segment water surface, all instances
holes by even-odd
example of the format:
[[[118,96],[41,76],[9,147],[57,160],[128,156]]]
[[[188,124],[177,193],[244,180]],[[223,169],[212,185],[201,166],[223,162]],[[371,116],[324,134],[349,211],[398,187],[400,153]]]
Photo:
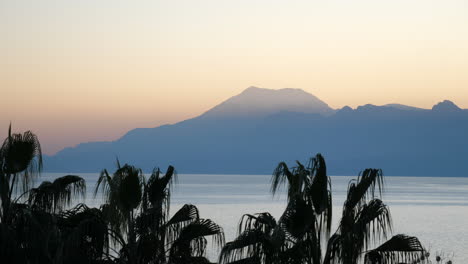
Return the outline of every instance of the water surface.
[[[442,253],[448,257],[454,255],[451,259],[456,263],[468,263],[468,178],[416,177],[385,177],[386,185],[383,201],[389,205],[393,220],[394,234],[402,233],[418,237],[421,241],[433,254]],[[246,213],[269,212],[278,219],[285,207],[285,194],[273,198],[270,192],[270,175],[197,175],[178,175],[178,181],[173,190],[171,208],[172,214],[185,203],[195,204],[200,210],[201,217],[211,219],[223,227],[228,241],[235,239],[237,226],[241,216]],[[334,231],[339,220],[349,181],[354,177],[340,176],[333,176],[332,178]],[[90,206],[98,206],[101,202],[100,197],[93,198],[93,192],[98,174],[78,174],[86,179],[88,188],[85,202]],[[41,180],[51,180],[66,173],[50,173],[42,175]],[[218,253],[213,249],[209,251],[211,260]]]

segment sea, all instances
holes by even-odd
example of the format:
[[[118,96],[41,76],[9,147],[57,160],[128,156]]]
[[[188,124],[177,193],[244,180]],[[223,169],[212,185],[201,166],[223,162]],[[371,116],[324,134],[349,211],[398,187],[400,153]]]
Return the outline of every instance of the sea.
[[[404,234],[418,237],[425,247],[431,254],[430,258],[434,260],[436,255],[442,256],[442,264],[451,259],[453,263],[468,263],[468,178],[432,177],[399,177],[385,176],[385,189],[382,200],[389,206],[393,222],[393,234]],[[209,218],[224,228],[226,242],[233,240],[236,236],[238,224],[242,215],[269,212],[278,220],[286,206],[286,190],[273,197],[270,192],[270,185],[271,175],[215,175],[193,174],[179,174],[172,190],[170,210],[172,214],[185,204],[193,204],[199,208],[201,218]],[[347,191],[349,182],[357,177],[345,176],[331,176],[333,199],[333,224],[332,233],[336,230]],[[87,181],[87,194],[83,201],[79,199],[75,202],[83,202],[92,207],[98,207],[102,202],[102,196],[94,197],[93,193],[99,173],[43,173],[38,181],[51,180],[68,174],[79,175]],[[220,249],[209,244],[207,254],[210,260],[215,261]]]

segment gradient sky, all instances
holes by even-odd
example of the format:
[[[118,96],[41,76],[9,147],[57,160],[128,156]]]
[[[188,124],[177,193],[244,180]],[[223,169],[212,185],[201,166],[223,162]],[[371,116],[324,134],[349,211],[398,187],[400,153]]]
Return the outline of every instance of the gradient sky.
[[[393,0],[389,1],[369,0],[285,1],[263,0],[214,0],[122,1],[112,0],[48,1],[0,0],[0,136],[4,139],[10,120],[15,130],[31,129],[39,136],[45,153],[50,154],[83,141],[114,140],[134,127],[152,127],[196,116],[251,85],[268,88],[299,87],[317,96],[336,109],[349,105],[400,103],[427,108],[444,99],[450,99],[463,108],[468,108],[468,0]]]

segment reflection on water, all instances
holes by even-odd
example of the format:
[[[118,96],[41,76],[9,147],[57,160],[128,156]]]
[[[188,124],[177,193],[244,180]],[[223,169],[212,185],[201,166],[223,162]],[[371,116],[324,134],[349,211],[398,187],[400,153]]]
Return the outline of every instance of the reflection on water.
[[[419,237],[425,246],[431,249],[433,253],[442,251],[448,254],[455,253],[454,261],[460,263],[468,262],[468,204],[468,178],[403,177],[386,177],[386,187],[383,199],[390,207],[394,223],[394,233],[403,233]],[[178,175],[178,183],[174,186],[171,205],[173,213],[185,203],[189,203],[197,205],[203,218],[209,218],[213,220],[224,228],[227,242],[236,236],[236,227],[242,214],[247,213],[269,212],[276,217],[280,216],[285,206],[285,196],[272,197],[269,192],[270,176],[266,175]],[[334,221],[334,229],[336,227],[351,177],[332,177]],[[98,174],[78,174],[86,179],[88,188],[85,202],[90,206],[98,206],[102,201],[100,196],[93,198],[93,192]],[[66,174],[54,173],[42,174],[41,180],[50,180]],[[212,250],[209,255],[217,255]]]

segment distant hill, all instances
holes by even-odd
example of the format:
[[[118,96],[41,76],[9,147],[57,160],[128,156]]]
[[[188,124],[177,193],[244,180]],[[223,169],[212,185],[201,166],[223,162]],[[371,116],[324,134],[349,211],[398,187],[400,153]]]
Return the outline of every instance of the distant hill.
[[[419,111],[423,111],[427,109],[425,109],[419,108],[405,105],[399,104],[386,104],[388,105],[383,105],[385,106],[394,108],[402,110],[408,110]]]
[[[84,143],[72,148],[66,148],[55,155],[45,157],[45,172],[97,172],[105,168],[114,169],[116,157],[122,162],[130,163],[149,171],[157,165],[163,168],[172,163],[180,173],[266,174],[270,174],[279,161],[293,162],[296,158],[304,162],[315,153],[322,153],[327,159],[330,175],[355,175],[366,167],[382,168],[387,175],[404,176],[468,176],[468,111],[459,108],[453,102],[443,101],[429,110],[395,104],[380,106],[368,104],[354,109],[347,107],[335,110],[316,97],[299,89],[289,89],[273,90],[251,87],[240,94],[229,99],[198,117],[171,125],[149,128],[140,128],[129,131],[124,137],[112,142],[96,142]]]

